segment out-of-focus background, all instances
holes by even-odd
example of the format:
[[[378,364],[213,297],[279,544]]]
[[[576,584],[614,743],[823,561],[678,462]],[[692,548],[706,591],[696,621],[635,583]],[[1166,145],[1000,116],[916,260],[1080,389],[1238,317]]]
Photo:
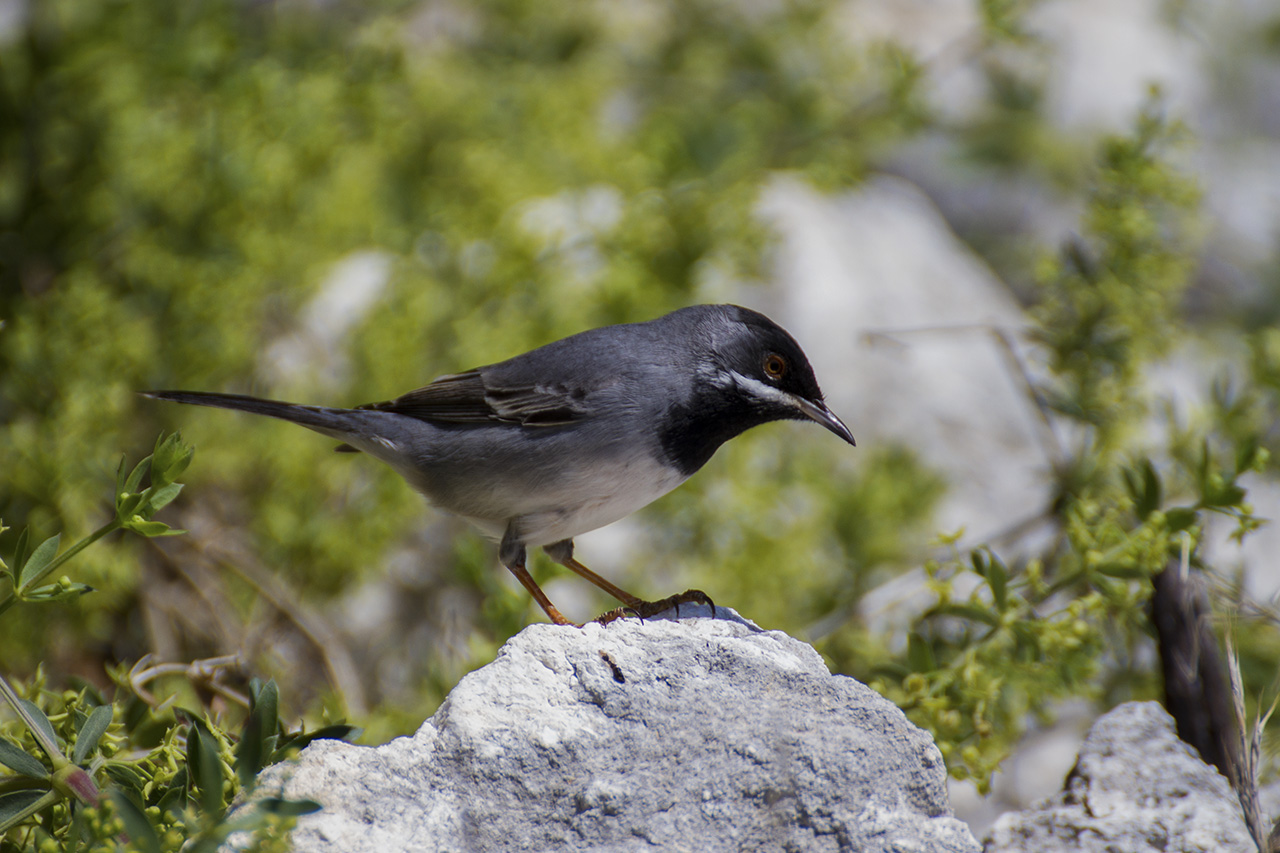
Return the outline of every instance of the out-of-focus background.
[[[686,486],[628,521],[578,539],[580,560],[630,590],[654,598],[694,585],[761,624],[815,641],[837,670],[910,694],[952,637],[918,628],[937,591],[923,565],[984,544],[1031,577],[1066,547],[1055,539],[1105,417],[1044,390],[1069,387],[1081,363],[1115,345],[1118,397],[1149,396],[1112,455],[1176,459],[1199,432],[1275,446],[1274,409],[1280,350],[1280,8],[1252,0],[899,0],[535,2],[245,2],[241,0],[3,0],[0,20],[0,517],[39,536],[81,537],[108,517],[118,457],[146,455],[160,430],[177,430],[197,448],[182,496],[159,517],[190,533],[165,540],[110,539],[77,557],[74,575],[97,591],[73,602],[16,608],[0,619],[0,667],[103,682],[103,665],[239,655],[241,672],[278,679],[286,715],[354,719],[372,743],[415,729],[457,680],[539,613],[478,535],[431,509],[388,469],[291,425],[140,399],[143,388],[215,390],[342,406],[390,398],[443,374],[494,361],[588,327],[650,318],[690,303],[731,300],[768,312],[805,346],[831,403],[859,439],[856,451],[803,424],[771,424],[730,444]],[[1251,683],[1265,689],[1280,655],[1272,614],[1280,536],[1267,525],[1235,545],[1233,513],[1206,513],[1195,528],[1198,558],[1237,605]],[[1160,690],[1142,626],[1061,678],[1080,698],[990,695],[1003,720],[1026,721]],[[1063,342],[1061,317],[1089,315],[1088,298],[1055,314],[1054,281],[1106,300],[1108,271],[1137,294],[1124,310],[1131,335]],[[534,575],[573,619],[614,607],[587,584],[540,564]],[[955,756],[978,768],[993,732],[976,714],[953,723]],[[1261,459],[1244,481],[1257,515],[1280,512],[1275,464]],[[1097,246],[1128,228],[1146,235],[1127,279]]]

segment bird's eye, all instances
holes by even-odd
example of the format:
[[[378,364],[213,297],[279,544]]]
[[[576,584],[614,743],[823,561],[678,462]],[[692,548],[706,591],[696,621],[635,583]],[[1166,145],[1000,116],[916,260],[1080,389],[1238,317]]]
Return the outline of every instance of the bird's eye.
[[[776,353],[770,353],[765,356],[763,363],[763,368],[766,375],[770,378],[776,380],[780,379],[786,374],[788,367],[788,362],[784,357]]]

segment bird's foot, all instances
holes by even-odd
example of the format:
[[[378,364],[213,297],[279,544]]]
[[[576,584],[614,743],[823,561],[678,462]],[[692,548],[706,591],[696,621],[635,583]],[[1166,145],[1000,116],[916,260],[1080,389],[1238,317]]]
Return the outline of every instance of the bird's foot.
[[[711,609],[711,616],[715,619],[715,604],[705,592],[695,589],[690,590],[655,601],[640,600],[631,605],[620,607],[600,615],[595,621],[603,625],[629,615],[634,616],[642,620],[673,609],[679,619],[679,604],[692,603],[706,605]]]
[[[602,625],[606,625],[615,620],[628,616],[633,616],[643,621],[643,617],[637,609],[628,606],[624,606],[605,612],[592,621]]]

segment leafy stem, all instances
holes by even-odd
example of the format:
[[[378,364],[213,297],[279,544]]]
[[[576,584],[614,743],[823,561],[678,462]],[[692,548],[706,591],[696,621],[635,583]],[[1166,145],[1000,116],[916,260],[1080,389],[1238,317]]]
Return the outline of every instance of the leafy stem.
[[[29,576],[21,580],[20,585],[15,585],[0,602],[0,614],[4,613],[18,601],[21,593],[34,588],[69,560],[90,545],[123,526],[119,519],[113,519],[52,559],[49,563]]]

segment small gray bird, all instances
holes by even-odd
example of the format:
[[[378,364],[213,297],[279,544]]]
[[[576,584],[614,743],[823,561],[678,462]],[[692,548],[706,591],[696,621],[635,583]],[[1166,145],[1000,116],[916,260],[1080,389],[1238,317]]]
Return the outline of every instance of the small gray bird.
[[[784,419],[814,420],[853,446],[851,431],[828,409],[805,354],[789,334],[761,313],[733,305],[698,305],[650,321],[597,328],[562,339],[505,361],[441,378],[393,400],[349,409],[301,405],[237,395],[178,391],[149,391],[145,396],[184,403],[240,410],[290,421],[344,442],[337,450],[368,453],[391,466],[435,506],[464,518],[499,543],[499,558],[556,624],[573,624],[557,610],[526,570],[526,548],[540,546],[551,559],[584,577],[624,604],[599,618],[605,622],[629,610],[643,618],[684,602],[712,603],[697,589],[657,601],[646,601],[622,590],[573,559],[573,537],[623,518],[677,487],[707,462],[721,444],[755,426]]]

